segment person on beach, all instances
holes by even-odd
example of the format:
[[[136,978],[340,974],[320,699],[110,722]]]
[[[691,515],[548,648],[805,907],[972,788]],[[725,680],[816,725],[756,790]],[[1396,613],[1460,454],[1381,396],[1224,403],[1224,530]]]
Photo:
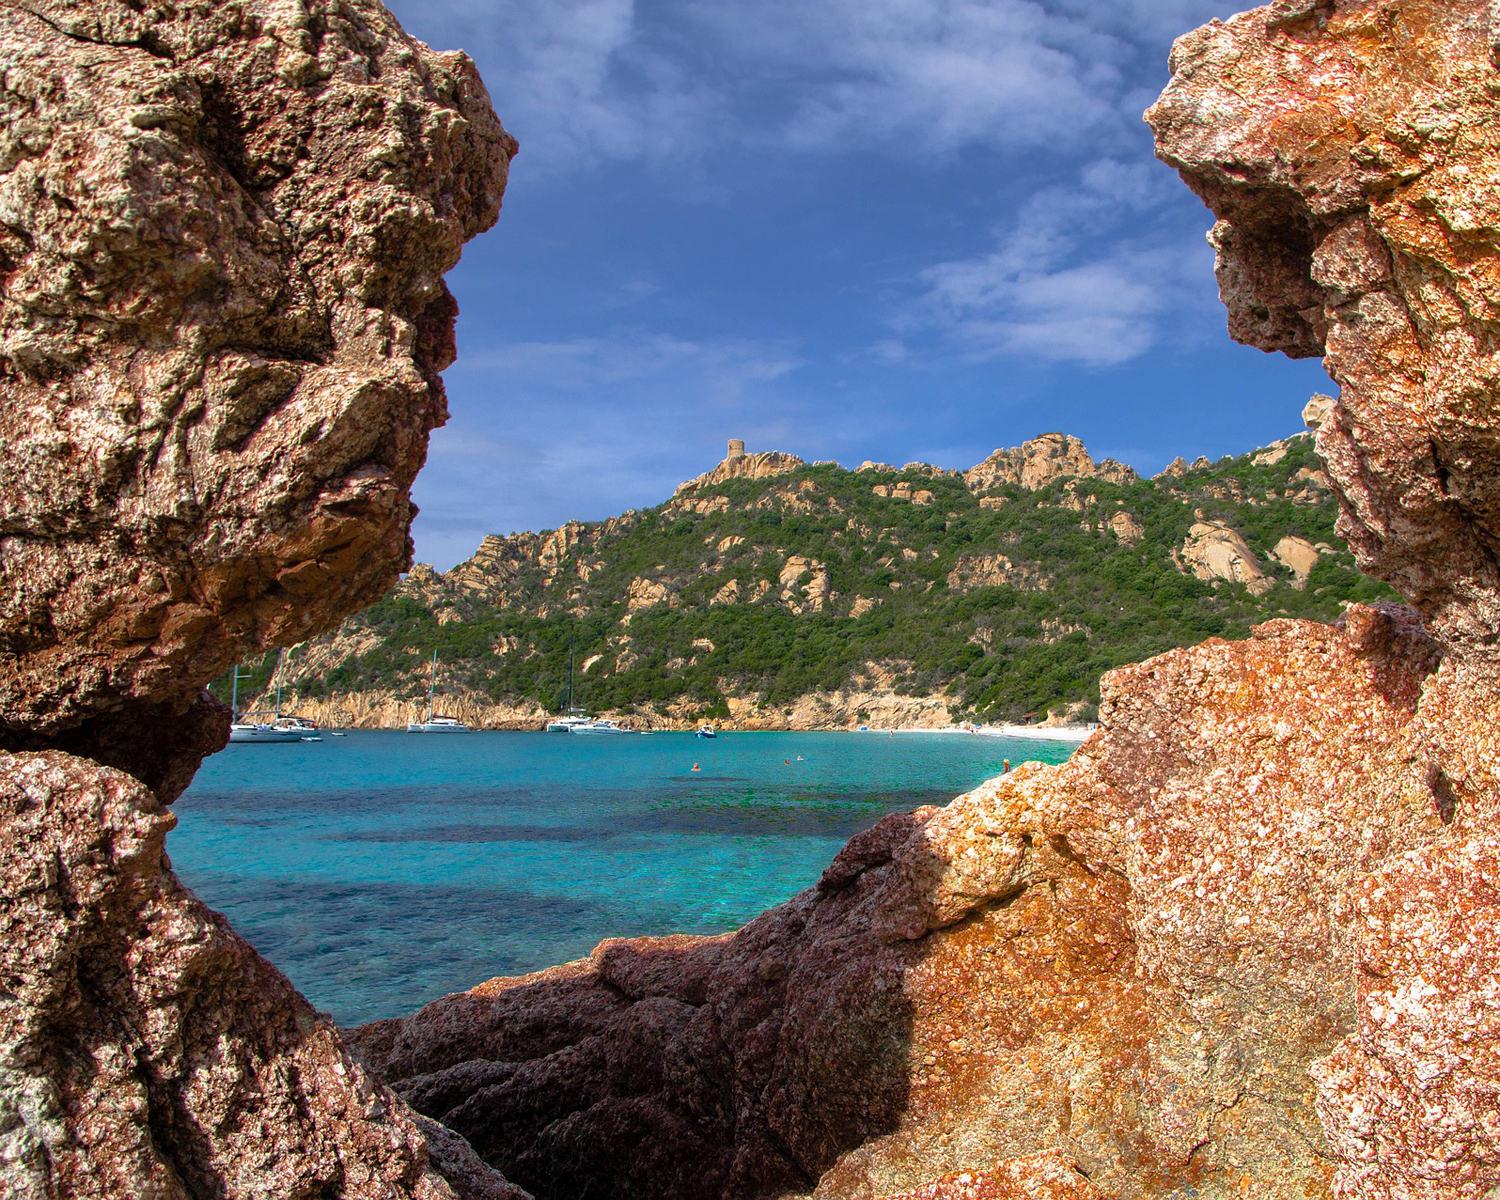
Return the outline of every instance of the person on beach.
[[[1003,759],[1002,773],[1009,773],[1012,769],[1010,759]]]

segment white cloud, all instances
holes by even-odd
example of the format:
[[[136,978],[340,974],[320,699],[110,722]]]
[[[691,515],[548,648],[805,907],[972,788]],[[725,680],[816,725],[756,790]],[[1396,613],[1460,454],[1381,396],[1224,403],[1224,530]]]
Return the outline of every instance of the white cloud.
[[[795,145],[818,148],[902,138],[898,152],[951,149],[970,143],[1026,147],[1060,139],[1073,144],[1113,116],[1111,98],[1120,88],[1119,64],[1126,48],[1115,36],[1098,34],[1086,21],[1056,16],[1029,0],[765,0],[753,6],[696,5],[693,12],[704,25],[763,62],[778,80],[791,78],[798,83],[788,114],[774,133]]]
[[[1163,315],[1188,309],[1207,298],[1199,280],[1208,277],[1208,251],[1157,230],[1157,211],[1176,197],[1169,177],[1151,165],[1099,160],[1082,169],[1077,186],[1048,188],[1031,197],[985,255],[935,265],[922,273],[923,293],[915,316],[905,316],[900,323],[937,328],[968,356],[981,359],[1011,355],[1097,367],[1123,363],[1142,354],[1157,342]]]
[[[603,160],[666,159],[695,151],[709,140],[711,130],[721,119],[714,82],[692,76],[688,66],[654,45],[642,26],[634,0],[390,0],[389,6],[407,30],[441,48],[463,48],[476,59],[504,124],[521,141],[524,169],[534,174],[589,166]]]
[[[620,0],[389,0],[392,9],[410,31],[441,47],[463,47],[476,57],[504,122],[522,142],[522,170],[543,173],[623,160],[684,161],[712,149],[764,146],[805,150],[885,146],[898,157],[967,147],[1076,149],[1105,143],[1139,118],[1142,54],[1163,65],[1171,37],[1237,6],[1206,0],[1131,0],[1110,6],[1058,0],[763,0],[728,5],[719,0],[668,0],[650,5]]]

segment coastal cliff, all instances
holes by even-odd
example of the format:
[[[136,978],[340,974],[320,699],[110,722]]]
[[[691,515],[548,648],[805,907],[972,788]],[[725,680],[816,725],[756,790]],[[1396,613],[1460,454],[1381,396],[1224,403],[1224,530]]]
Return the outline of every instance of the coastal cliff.
[[[1414,607],[1354,606],[1336,627],[1282,619],[1235,643],[1216,639],[1105,676],[1099,733],[1064,767],[1022,769],[942,808],[893,817],[851,842],[814,888],[726,938],[607,941],[588,960],[520,979],[498,979],[354,1034],[365,1060],[423,1111],[442,1117],[539,1196],[957,1198],[978,1195],[1480,1197],[1500,1183],[1494,1113],[1500,1016],[1491,985],[1500,965],[1495,882],[1500,862],[1493,732],[1500,717],[1495,288],[1500,208],[1473,180],[1493,175],[1497,140],[1493,11],[1487,4],[1283,2],[1190,33],[1173,50],[1173,82],[1150,114],[1161,154],[1214,209],[1218,273],[1234,336],[1269,350],[1324,357],[1342,392],[1322,418],[1317,441],[1340,504],[1339,526],[1364,569],[1392,583]]]
[[[464,242],[495,221],[514,144],[498,122],[471,61],[411,40],[375,0],[183,6],[110,0],[33,0],[0,5],[5,118],[0,125],[0,496],[0,865],[0,1194],[30,1200],[354,1196],[369,1200],[520,1197],[456,1136],[418,1117],[349,1057],[334,1026],[175,879],[164,849],[173,800],[228,734],[229,712],[201,691],[232,660],[321,631],[386,591],[409,562],[410,484],[446,411],[438,372],[452,360],[455,305],[442,280]]]

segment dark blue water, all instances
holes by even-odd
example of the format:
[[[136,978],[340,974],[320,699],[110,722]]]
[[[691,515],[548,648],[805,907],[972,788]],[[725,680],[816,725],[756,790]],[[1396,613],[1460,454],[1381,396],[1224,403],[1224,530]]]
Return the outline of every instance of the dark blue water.
[[[605,936],[729,931],[812,883],[846,840],[891,812],[947,801],[1000,771],[1002,759],[1063,761],[1071,746],[950,734],[725,734],[710,742],[686,734],[616,737],[520,733],[428,734],[354,733],[316,743],[231,746],[208,760],[174,809],[180,821],[167,846],[180,877],[290,977],[313,1003],[346,1024],[408,1013],[429,1000],[494,976],[519,974],[584,956]]]

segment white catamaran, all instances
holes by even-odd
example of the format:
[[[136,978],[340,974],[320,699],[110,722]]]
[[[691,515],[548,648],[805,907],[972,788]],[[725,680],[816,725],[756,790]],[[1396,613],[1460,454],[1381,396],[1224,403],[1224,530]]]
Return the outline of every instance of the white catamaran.
[[[437,654],[434,650],[431,663],[428,694],[427,717],[425,721],[411,722],[407,725],[408,732],[439,733],[449,733],[472,732],[470,728],[459,719],[451,716],[439,715],[434,712],[434,700]]]

